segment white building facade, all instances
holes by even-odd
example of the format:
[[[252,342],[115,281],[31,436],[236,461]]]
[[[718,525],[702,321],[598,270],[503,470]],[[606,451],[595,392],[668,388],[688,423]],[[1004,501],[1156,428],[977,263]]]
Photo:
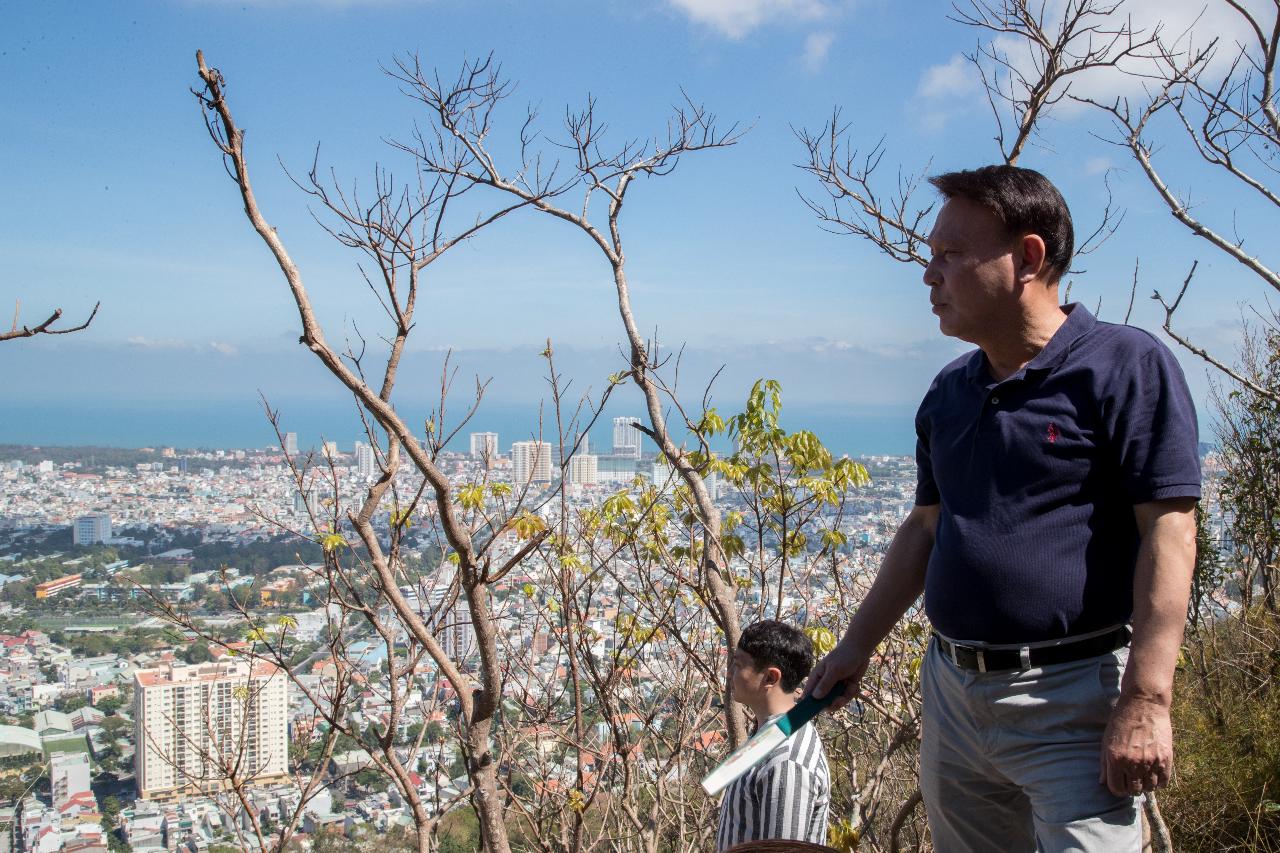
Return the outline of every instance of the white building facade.
[[[498,454],[498,434],[494,432],[478,432],[470,434],[470,455],[473,460],[483,462],[487,467],[492,465]]]
[[[167,665],[135,673],[135,772],[140,799],[164,799],[193,791],[216,790],[224,786],[212,760],[216,756],[236,756],[245,776],[261,783],[288,778],[288,678],[273,665],[266,662],[231,661],[191,665]]]
[[[552,447],[548,441],[516,441],[512,446],[512,478],[517,487],[530,482],[549,482],[552,478]]]
[[[112,537],[110,516],[106,513],[91,513],[77,518],[73,528],[73,545],[82,545],[101,544]]]
[[[598,458],[594,455],[581,453],[571,457],[569,461],[568,480],[571,485],[597,485],[599,481],[598,476]]]
[[[364,442],[357,440],[354,444],[354,467],[356,476],[371,478],[377,475],[377,468],[373,447]]]
[[[620,456],[625,456],[638,459],[641,455],[641,440],[642,434],[638,428],[639,418],[632,416],[613,418],[613,455]]]

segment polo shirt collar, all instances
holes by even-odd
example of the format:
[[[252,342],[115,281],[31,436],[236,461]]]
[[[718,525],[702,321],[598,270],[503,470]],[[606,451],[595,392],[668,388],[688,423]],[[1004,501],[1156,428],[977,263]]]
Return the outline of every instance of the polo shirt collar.
[[[1097,322],[1095,317],[1080,303],[1072,303],[1064,307],[1068,316],[1048,343],[1027,365],[1024,370],[1050,372],[1063,362],[1071,348],[1079,338],[1094,328]]]
[[[1024,368],[1008,379],[1021,379],[1030,371],[1047,373],[1058,367],[1065,359],[1073,344],[1096,325],[1097,319],[1080,303],[1071,303],[1063,307],[1067,315],[1065,320],[1046,345]],[[992,381],[987,370],[987,358],[980,348],[969,361],[966,372],[969,379],[987,384]]]

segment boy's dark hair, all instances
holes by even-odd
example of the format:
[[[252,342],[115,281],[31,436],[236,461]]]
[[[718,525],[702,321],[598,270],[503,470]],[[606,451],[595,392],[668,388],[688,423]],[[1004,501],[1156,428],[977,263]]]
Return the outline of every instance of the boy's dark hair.
[[[951,172],[929,178],[929,182],[947,199],[961,198],[983,205],[998,216],[1011,239],[1034,233],[1044,240],[1046,248],[1045,264],[1049,282],[1056,283],[1069,269],[1074,249],[1074,234],[1070,212],[1060,192],[1046,177],[1033,170],[1005,165],[990,165],[971,170]]]
[[[752,658],[757,668],[776,667],[781,671],[781,688],[787,692],[795,690],[809,674],[814,664],[814,655],[812,642],[803,632],[792,626],[771,619],[752,624],[743,631],[737,647]]]

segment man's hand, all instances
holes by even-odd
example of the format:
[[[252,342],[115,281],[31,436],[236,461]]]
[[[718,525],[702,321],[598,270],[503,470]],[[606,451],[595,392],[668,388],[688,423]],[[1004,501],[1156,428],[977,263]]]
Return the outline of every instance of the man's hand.
[[[1169,708],[1161,702],[1122,696],[1113,711],[1102,740],[1101,763],[1099,782],[1104,782],[1112,793],[1118,796],[1134,796],[1164,787],[1169,783],[1173,770],[1173,747]]]
[[[1175,671],[1182,638],[1195,555],[1195,499],[1175,498],[1135,505],[1134,510],[1140,541],[1134,580],[1133,642],[1123,677],[1120,694],[1103,737],[1099,780],[1118,796],[1132,796],[1168,785],[1174,767],[1170,713]]]
[[[804,695],[813,695],[818,698],[823,698],[841,681],[847,682],[844,691],[827,709],[828,712],[835,712],[857,697],[860,680],[868,666],[869,653],[859,651],[847,639],[842,641],[816,664],[806,681]]]

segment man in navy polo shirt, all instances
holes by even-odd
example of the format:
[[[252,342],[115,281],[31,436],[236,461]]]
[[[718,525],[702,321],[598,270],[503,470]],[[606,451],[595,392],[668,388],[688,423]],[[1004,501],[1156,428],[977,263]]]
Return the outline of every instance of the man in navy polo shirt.
[[[852,685],[833,708],[853,699],[870,654],[921,592],[935,634],[920,675],[923,703],[920,781],[935,847],[941,851],[1138,851],[1142,846],[1136,796],[1167,785],[1174,764],[1169,709],[1194,560],[1194,505],[1200,494],[1197,421],[1185,380],[1169,349],[1143,330],[1098,321],[1080,304],[1061,306],[1057,287],[1073,256],[1072,219],[1058,190],[1038,172],[1008,166],[992,166],[931,179],[945,199],[928,241],[933,256],[923,276],[941,331],[979,347],[942,369],[917,412],[917,503],[898,530],[872,588],[836,649],[816,665],[807,688],[821,697],[845,677]]]

